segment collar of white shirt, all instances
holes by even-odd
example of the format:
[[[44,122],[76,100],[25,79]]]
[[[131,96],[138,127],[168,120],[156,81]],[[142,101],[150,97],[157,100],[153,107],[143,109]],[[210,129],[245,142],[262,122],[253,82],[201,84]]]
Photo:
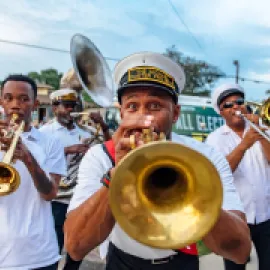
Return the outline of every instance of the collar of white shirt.
[[[76,131],[76,130],[80,129],[76,123],[74,123],[74,128],[70,130],[69,130],[64,126],[59,123],[56,119],[54,119],[53,124],[55,130],[65,129],[69,131],[70,132]]]

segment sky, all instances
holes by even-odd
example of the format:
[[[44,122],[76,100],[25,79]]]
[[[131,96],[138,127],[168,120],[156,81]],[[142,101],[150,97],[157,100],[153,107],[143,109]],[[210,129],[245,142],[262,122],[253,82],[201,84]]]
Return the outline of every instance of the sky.
[[[163,53],[168,48],[173,45],[186,56],[192,56],[199,60],[204,60],[218,67],[228,75],[235,75],[235,67],[232,62],[237,59],[240,64],[240,76],[254,80],[260,80],[267,83],[239,82],[246,89],[247,99],[260,101],[266,97],[265,91],[270,89],[270,0],[219,0],[105,0],[18,0],[14,1],[0,0],[0,40],[6,40],[68,50],[71,38],[76,33],[80,33],[91,39],[100,50],[105,57],[120,59],[137,51],[151,51]],[[0,80],[12,73],[25,73],[50,68],[55,68],[61,72],[65,72],[72,67],[70,53],[48,51],[19,46],[0,42]],[[217,82],[216,86],[221,84],[234,82],[234,79],[222,79]],[[117,61],[108,60],[109,65],[112,70]],[[171,2],[175,9],[171,7]]]

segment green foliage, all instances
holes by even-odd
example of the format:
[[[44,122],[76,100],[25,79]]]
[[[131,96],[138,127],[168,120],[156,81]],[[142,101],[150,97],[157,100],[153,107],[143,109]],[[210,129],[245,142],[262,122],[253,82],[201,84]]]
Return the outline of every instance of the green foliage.
[[[82,92],[82,96],[84,101],[89,103],[93,103],[93,102],[92,98],[88,95],[88,93],[83,90]]]
[[[28,75],[30,77],[36,81],[36,82],[43,83],[47,84],[51,86],[56,90],[59,89],[60,85],[60,81],[63,74],[58,72],[56,69],[50,68],[49,69],[41,70],[41,72],[40,73],[36,72],[29,72]]]
[[[209,95],[214,84],[219,78],[225,76],[225,75],[219,68],[208,63],[191,57],[185,56],[177,50],[175,46],[171,46],[173,47],[166,49],[165,55],[169,57],[182,66],[184,69],[186,77],[186,84],[182,94],[188,95],[205,96],[209,96]]]

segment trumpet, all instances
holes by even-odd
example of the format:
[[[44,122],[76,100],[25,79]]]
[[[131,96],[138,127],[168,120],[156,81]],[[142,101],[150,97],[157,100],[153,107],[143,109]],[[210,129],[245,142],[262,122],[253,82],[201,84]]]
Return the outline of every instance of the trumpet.
[[[87,112],[71,112],[70,115],[72,117],[77,117],[83,115],[89,115],[89,113]]]
[[[264,132],[255,124],[246,118],[240,111],[236,111],[235,114],[235,115],[239,116],[254,129],[269,142],[270,142],[270,137]]]
[[[165,140],[164,134],[161,135],[158,141],[152,141],[151,130],[143,130],[143,137],[146,144],[132,150],[122,159],[116,167],[111,182],[109,193],[110,206],[113,214],[120,227],[132,238],[141,243],[151,247],[165,249],[175,249],[182,248],[199,241],[207,234],[217,221],[221,208],[223,193],[220,177],[214,165],[202,154],[186,146]],[[130,143],[134,145],[134,137],[130,136]]]
[[[262,102],[263,103],[259,103],[248,101],[246,103],[247,105],[251,105],[251,106],[255,107],[255,109],[253,113],[257,113],[260,117],[262,121],[262,125],[263,124],[269,127],[270,125],[270,98],[268,98],[268,99]]]
[[[23,120],[20,124],[16,130],[14,127],[15,123],[18,118],[18,114],[13,114],[10,123],[9,127],[10,127],[5,136],[7,138],[13,138],[10,146],[0,163],[0,196],[8,195],[16,191],[20,184],[20,176],[17,170],[11,165],[16,147],[20,136],[21,134],[24,130],[25,123]]]
[[[270,127],[270,98],[268,98],[268,99],[261,103],[259,103],[248,101],[247,100],[246,105],[250,105],[256,108],[255,109],[255,110],[252,112],[258,114],[263,125]],[[270,136],[268,135],[263,131],[256,125],[249,120],[239,111],[236,111],[235,114],[239,116],[254,129],[261,135],[269,142],[270,142]]]

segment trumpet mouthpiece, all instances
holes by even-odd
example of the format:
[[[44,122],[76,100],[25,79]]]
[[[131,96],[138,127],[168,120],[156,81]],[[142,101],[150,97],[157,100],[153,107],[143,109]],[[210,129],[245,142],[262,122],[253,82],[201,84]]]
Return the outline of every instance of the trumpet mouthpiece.
[[[71,112],[70,115],[72,117],[79,117],[81,114],[77,112]]]
[[[240,116],[242,115],[240,111],[236,111],[235,114],[235,115]]]

